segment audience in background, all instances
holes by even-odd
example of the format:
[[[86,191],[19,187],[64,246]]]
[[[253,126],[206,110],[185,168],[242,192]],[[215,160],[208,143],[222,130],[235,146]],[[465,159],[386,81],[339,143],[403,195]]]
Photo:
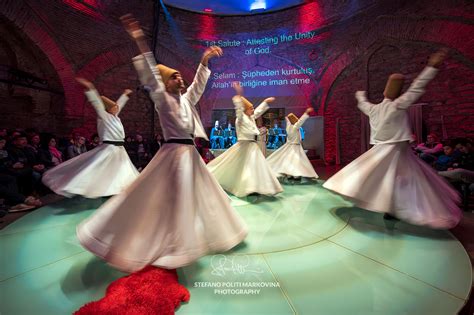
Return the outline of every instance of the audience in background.
[[[39,134],[35,133],[32,133],[28,138],[28,142],[27,147],[34,151],[37,154],[40,148],[41,144],[41,139]]]
[[[2,129],[0,132],[1,136],[0,137],[0,197],[2,200],[1,207],[7,206],[7,208],[21,204],[26,198],[18,192],[19,187],[17,183],[16,177],[9,175],[9,168],[11,165],[8,151],[5,149],[6,145],[6,139],[4,138],[7,134],[6,133],[6,129]]]
[[[41,149],[39,152],[39,160],[45,165],[46,169],[52,168],[63,162],[63,154],[57,148],[57,141],[55,135],[47,134],[49,135],[44,135]]]
[[[148,143],[143,137],[141,134],[136,134],[135,139],[135,143],[133,147],[135,152],[136,152],[136,156],[137,160],[135,165],[139,172],[141,172],[151,159],[150,157],[151,153],[149,144]]]
[[[0,198],[3,199],[3,204],[8,206],[10,212],[29,210],[38,207],[42,205],[41,201],[33,196],[26,197],[20,193],[18,189],[18,185],[15,177],[8,175],[0,173]]]
[[[438,172],[439,175],[444,177],[453,182],[461,182],[469,184],[474,183],[474,155],[472,151],[472,143],[466,139],[459,139],[455,147],[459,154],[450,167],[443,171]]]
[[[100,140],[97,134],[93,134],[86,145],[86,138],[81,135],[74,134],[75,140],[70,146],[70,138],[57,138],[51,134],[38,133],[34,128],[28,129],[28,135],[17,128],[9,132],[4,128],[0,128],[0,199],[5,199],[5,204],[20,211],[41,205],[41,201],[31,195],[37,195],[42,193],[41,177],[43,172],[63,162],[66,158],[72,158],[87,151],[92,150],[100,144]],[[429,133],[426,142],[414,146],[414,150],[420,157],[438,171],[439,175],[444,177],[460,190],[465,189],[464,185],[474,185],[474,157],[471,140],[463,138],[439,141],[434,133]],[[125,148],[135,166],[142,171],[161,147],[164,141],[160,134],[156,134],[154,140],[150,142],[139,133],[133,136],[127,135],[125,141]],[[203,141],[196,141],[196,146],[206,162],[212,159],[212,155],[208,149],[210,143]],[[57,145],[62,142],[62,147]]]
[[[427,141],[423,143],[418,144],[415,148],[415,151],[418,152],[421,159],[429,164],[433,163],[436,159],[437,157],[443,153],[443,144],[438,141],[438,137],[434,133],[430,133],[427,137]]]
[[[86,145],[87,151],[90,151],[94,149],[98,146],[100,145],[100,139],[97,133],[96,133],[92,135],[89,142]]]
[[[31,194],[39,186],[42,172],[43,173],[45,169],[44,164],[38,162],[37,156],[33,150],[27,147],[27,139],[25,134],[20,133],[16,133],[12,139],[12,146],[7,149],[10,157],[10,165],[9,170],[10,174],[16,177],[20,186],[24,189],[22,192],[26,195]]]
[[[455,160],[454,150],[452,146],[450,144],[446,144],[445,146],[444,144],[443,150],[444,154],[440,155],[436,160],[434,163],[434,168],[439,171],[444,171],[451,167],[454,164]]]
[[[85,142],[86,140],[84,136],[76,134],[72,145],[70,145],[67,149],[67,159],[71,159],[83,153],[87,152],[87,150]]]
[[[6,149],[6,140],[4,137],[0,136],[0,172],[3,172],[3,169],[9,160],[9,155],[7,150]]]
[[[0,138],[6,139],[8,135],[7,129],[5,128],[0,128]]]
[[[163,140],[164,141],[161,135],[162,134],[157,134],[156,133],[155,138],[151,146],[150,147],[151,153],[151,157],[152,157],[156,154],[163,144]]]
[[[124,147],[132,162],[136,167],[137,164],[137,153],[135,149],[135,145],[134,140],[131,135],[127,135],[125,138],[125,142]]]

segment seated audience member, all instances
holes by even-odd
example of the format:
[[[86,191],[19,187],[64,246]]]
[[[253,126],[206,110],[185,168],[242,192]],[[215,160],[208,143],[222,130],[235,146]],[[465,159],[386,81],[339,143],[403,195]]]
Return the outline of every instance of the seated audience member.
[[[87,147],[87,151],[93,150],[94,149],[98,146],[100,145],[100,139],[97,133],[96,133],[92,135],[89,142],[86,147]]]
[[[7,167],[9,161],[10,161],[8,152],[6,149],[6,139],[0,136],[0,172],[5,168]]]
[[[76,135],[73,144],[68,147],[67,152],[67,159],[71,159],[84,153],[88,151],[87,150],[85,143],[86,138],[81,135]]]
[[[67,152],[68,148],[71,144],[69,138],[67,137],[61,137],[56,139],[57,143],[56,146],[60,152],[61,152],[63,157],[67,157]]]
[[[27,140],[25,134],[20,133],[15,135],[12,141],[12,146],[7,150],[11,159],[11,166],[9,169],[9,174],[16,177],[20,186],[24,191],[26,195],[32,193],[40,184],[41,174],[45,171],[45,166],[37,160],[36,156],[32,150],[27,147]]]
[[[45,135],[39,155],[40,161],[45,165],[46,169],[50,169],[58,165],[63,162],[63,156],[61,152],[57,148],[57,141],[54,135]]]
[[[28,139],[28,142],[27,147],[34,151],[36,153],[34,154],[38,154],[38,150],[40,149],[41,143],[41,139],[39,134],[35,133],[32,133]]]
[[[124,147],[130,159],[135,166],[137,165],[137,153],[135,147],[135,142],[132,137],[132,136],[129,135],[125,137],[125,142]]]
[[[0,174],[4,175],[8,175],[11,173],[10,169],[12,166],[12,161],[6,148],[7,143],[5,138],[0,137]],[[15,182],[16,184],[16,180],[15,178]]]
[[[444,171],[451,167],[455,161],[454,151],[452,145],[448,144],[447,144],[443,146],[444,154],[440,155],[437,159],[434,165],[434,168],[439,171]]]
[[[5,204],[10,208],[8,212],[14,212],[28,210],[41,206],[42,204],[40,200],[32,196],[26,197],[18,192],[18,185],[15,177],[8,175],[0,173],[0,198],[4,199]]]
[[[26,136],[22,131],[18,129],[13,129],[15,130],[12,130],[9,137],[11,141],[12,142],[13,142],[13,138],[17,137],[19,135],[24,135],[26,138]]]
[[[439,142],[437,137],[435,133],[431,133],[427,136],[427,140],[425,143],[421,143],[417,145],[415,149],[417,153],[419,153],[420,158],[424,161],[429,164],[432,164],[437,158],[437,156],[441,155],[443,152],[443,147],[442,143]]]
[[[446,171],[442,171],[438,172],[439,175],[444,177],[453,182],[462,182],[470,184],[470,183],[474,183],[474,155],[470,148],[473,146],[467,141],[457,144],[456,146],[461,154],[454,163]]]
[[[37,128],[26,128],[24,132],[26,135],[28,140],[32,139],[34,135],[36,135],[40,133],[35,129]]]
[[[453,139],[454,149],[453,156],[456,162],[456,163],[460,160],[462,155],[464,154],[463,151],[465,151],[464,147],[466,143],[466,139],[462,138],[458,138],[454,140]],[[470,149],[469,151],[471,151]]]
[[[135,166],[137,167],[138,171],[142,171],[146,166],[150,160],[150,147],[146,140],[145,140],[141,134],[136,134],[135,139],[134,149],[136,153],[137,159],[137,163]]]
[[[8,132],[6,128],[0,128],[0,138],[6,139],[8,135]]]

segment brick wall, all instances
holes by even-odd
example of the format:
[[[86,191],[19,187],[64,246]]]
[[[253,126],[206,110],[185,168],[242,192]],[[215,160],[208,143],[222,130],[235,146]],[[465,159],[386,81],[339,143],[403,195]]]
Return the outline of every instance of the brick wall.
[[[181,70],[185,79],[191,81],[205,44],[201,39],[213,40],[234,34],[238,37],[258,31],[259,36],[269,36],[287,31],[305,32],[312,30],[318,34],[313,38],[275,47],[273,53],[251,60],[241,58],[234,48],[225,49],[226,57],[211,63],[211,69],[218,70],[228,67],[251,66],[252,61],[259,65],[282,66],[292,62],[308,65],[315,69],[309,85],[293,87],[293,96],[283,95],[278,101],[290,111],[300,114],[309,103],[325,118],[325,160],[335,162],[335,122],[338,117],[340,124],[341,158],[344,163],[360,155],[360,114],[357,110],[353,95],[356,90],[366,89],[372,102],[380,101],[387,75],[395,71],[407,74],[410,82],[423,67],[429,54],[441,47],[451,48],[451,55],[437,78],[433,81],[420,101],[429,104],[423,108],[425,130],[440,133],[442,116],[448,136],[474,136],[474,126],[471,122],[474,111],[474,49],[473,30],[474,5],[466,1],[390,1],[362,0],[356,1],[311,2],[298,7],[264,15],[215,17],[170,8],[168,14],[160,14],[156,56],[159,61]],[[23,97],[6,99],[5,87],[1,86],[2,103],[9,103],[8,115],[0,117],[0,124],[10,127],[14,123],[25,124],[25,109],[40,113],[50,121],[46,126],[61,135],[75,128],[90,130],[95,128],[95,115],[85,100],[82,91],[74,81],[74,76],[83,76],[94,82],[102,94],[115,98],[127,87],[136,91],[121,116],[128,133],[139,132],[149,135],[159,130],[158,118],[153,116],[152,106],[143,92],[137,89],[139,85],[129,59],[138,52],[117,20],[119,16],[131,12],[140,20],[151,42],[154,2],[150,0],[128,1],[97,1],[90,7],[73,0],[54,1],[40,0],[7,0],[2,2],[0,12],[2,30],[8,26],[23,37],[22,49],[14,49],[19,60],[27,60],[19,64],[20,68],[47,76],[58,89],[64,92],[64,97],[16,89]],[[231,91],[216,92],[208,88],[199,105],[204,124],[210,127],[212,109],[232,107],[219,93],[231,94]],[[29,51],[38,51],[36,60],[28,65]],[[3,34],[2,38],[13,46],[15,35]],[[247,90],[256,101],[263,99],[260,92]],[[9,54],[0,48],[2,59]]]

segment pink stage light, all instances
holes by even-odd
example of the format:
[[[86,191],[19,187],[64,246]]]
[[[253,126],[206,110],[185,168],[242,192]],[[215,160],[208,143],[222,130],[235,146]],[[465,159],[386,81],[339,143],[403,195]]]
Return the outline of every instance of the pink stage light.
[[[211,41],[216,39],[216,33],[217,35],[215,18],[213,15],[201,14],[199,17],[200,22],[199,25],[200,25],[198,37],[199,39],[204,40]]]
[[[314,30],[318,28],[322,25],[324,20],[321,8],[317,1],[314,1],[299,7],[299,19],[298,32],[305,32]]]

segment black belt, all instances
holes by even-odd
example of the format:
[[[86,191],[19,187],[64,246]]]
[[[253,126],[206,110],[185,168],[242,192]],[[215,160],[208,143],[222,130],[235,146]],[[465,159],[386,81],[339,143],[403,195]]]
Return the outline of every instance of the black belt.
[[[166,140],[165,143],[175,143],[188,145],[192,145],[194,146],[195,144],[193,139],[177,139],[171,138],[173,139]]]
[[[254,139],[253,140],[247,139],[237,140],[240,141],[258,141],[258,135],[254,135]]]
[[[125,143],[122,141],[110,141],[106,140],[101,143],[108,144],[109,144],[117,146],[124,146]]]
[[[245,139],[237,140],[239,141],[243,141],[254,142],[258,142],[258,138],[257,137],[259,136],[254,136],[254,140]]]

